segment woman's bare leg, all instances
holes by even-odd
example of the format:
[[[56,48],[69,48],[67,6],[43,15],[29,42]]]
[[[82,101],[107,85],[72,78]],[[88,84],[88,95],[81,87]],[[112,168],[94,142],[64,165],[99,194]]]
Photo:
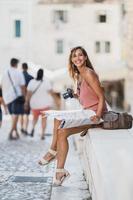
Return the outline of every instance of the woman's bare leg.
[[[52,143],[50,147],[51,149],[57,151],[57,133],[60,123],[61,125],[61,120],[54,119],[54,123],[53,134]]]
[[[24,117],[25,122],[24,126],[24,130],[27,131],[28,130],[29,120],[29,115],[27,113]]]
[[[45,131],[47,119],[48,118],[44,117],[46,118],[42,117],[42,128],[41,139],[44,139],[45,135]]]
[[[50,150],[51,149],[55,151],[57,151],[57,131],[59,126],[61,122],[60,120],[54,119],[54,123],[53,134],[52,142],[50,146]],[[43,159],[46,159],[44,160],[51,161],[49,160],[53,159],[54,156],[49,152],[48,152],[43,156]],[[41,164],[41,161],[38,162]]]
[[[66,129],[59,129],[58,132],[58,147],[57,162],[57,169],[64,169],[64,167],[66,160],[68,152],[69,147],[68,140],[67,138],[71,135],[76,134],[90,127],[89,124],[88,126],[84,126],[72,128]],[[56,177],[59,181],[61,178],[61,177],[65,174],[61,173],[56,173]]]
[[[37,116],[33,114],[32,123],[32,127],[31,134],[30,134],[32,138],[34,135],[34,130],[39,118],[38,114]]]

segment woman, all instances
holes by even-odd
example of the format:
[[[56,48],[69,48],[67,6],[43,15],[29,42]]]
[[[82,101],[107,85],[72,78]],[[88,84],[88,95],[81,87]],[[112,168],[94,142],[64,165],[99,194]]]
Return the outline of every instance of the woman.
[[[35,127],[40,115],[42,116],[42,111],[48,110],[48,109],[52,108],[53,104],[53,99],[51,95],[52,95],[52,90],[51,86],[49,82],[46,78],[43,81],[43,69],[39,69],[37,73],[37,75],[36,79],[32,79],[29,83],[27,88],[27,92],[25,104],[25,109],[26,111],[29,107],[29,103],[32,111],[33,117],[32,126],[31,137],[35,136],[34,135],[34,133]],[[45,136],[46,118],[42,118],[42,128],[41,139],[44,139],[45,137]]]
[[[98,123],[100,120],[105,110],[106,111],[107,110],[105,102],[105,99],[102,88],[97,75],[94,69],[91,64],[91,63],[85,50],[81,47],[77,47],[72,49],[70,54],[69,61],[69,72],[74,81],[77,81],[78,85],[77,90],[77,94],[74,96],[78,96],[80,104],[81,104],[83,108],[85,113],[90,111],[91,110],[95,111],[95,115],[91,116],[91,121],[94,123]],[[67,128],[61,129],[63,128],[59,128],[61,121],[55,118],[54,123],[54,129],[53,140],[50,149],[47,153],[38,163],[44,165],[50,163],[56,156],[56,152],[57,154],[57,166],[54,184],[57,186],[62,185],[62,184],[69,176],[69,172],[64,169],[64,167],[68,151],[69,146],[67,138],[71,135],[81,132],[85,130],[86,131],[90,126],[91,125],[86,125],[77,127]],[[58,149],[58,154],[57,152]]]

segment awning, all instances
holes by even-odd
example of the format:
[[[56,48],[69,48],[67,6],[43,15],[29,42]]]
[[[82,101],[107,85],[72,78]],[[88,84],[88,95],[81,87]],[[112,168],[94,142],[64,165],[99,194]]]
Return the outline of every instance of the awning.
[[[127,68],[123,66],[121,67],[111,68],[105,69],[101,71],[98,71],[99,76],[101,81],[110,81],[117,80],[126,79],[128,70],[127,69]]]

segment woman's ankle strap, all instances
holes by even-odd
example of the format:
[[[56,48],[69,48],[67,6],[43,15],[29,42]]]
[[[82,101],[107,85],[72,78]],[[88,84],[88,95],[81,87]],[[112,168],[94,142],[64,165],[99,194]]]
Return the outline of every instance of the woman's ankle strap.
[[[56,156],[57,152],[58,151],[55,151],[50,148],[48,151],[50,151],[48,152],[54,156]]]
[[[67,171],[63,168],[57,168],[56,171],[58,173],[63,173]]]

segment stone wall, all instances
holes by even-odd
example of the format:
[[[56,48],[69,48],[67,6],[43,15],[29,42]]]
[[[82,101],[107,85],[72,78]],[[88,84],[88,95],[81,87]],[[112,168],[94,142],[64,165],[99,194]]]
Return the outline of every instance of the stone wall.
[[[97,2],[98,3],[103,3],[101,2],[105,3],[107,2],[108,3],[113,3],[118,1],[120,0],[38,0],[38,3],[41,4],[53,4],[51,3],[56,4],[74,4],[72,3],[76,4],[91,3]]]
[[[124,29],[125,35],[124,34],[125,51],[125,57],[128,71],[127,76],[125,92],[125,97],[127,102],[131,108],[131,112],[133,113],[133,96],[132,92],[133,84],[133,1],[131,0],[125,0],[125,25]]]

